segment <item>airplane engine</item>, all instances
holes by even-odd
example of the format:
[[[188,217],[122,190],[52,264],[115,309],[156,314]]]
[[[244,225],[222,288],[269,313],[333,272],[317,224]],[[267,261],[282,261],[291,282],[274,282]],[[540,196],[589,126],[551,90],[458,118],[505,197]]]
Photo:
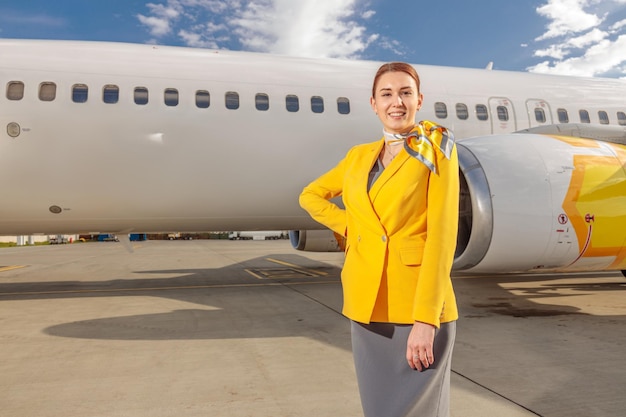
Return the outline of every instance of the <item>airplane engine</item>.
[[[486,273],[544,271],[626,270],[626,150],[623,145],[578,138],[516,133],[463,139],[457,142],[460,170],[460,200],[459,229],[453,270]],[[290,232],[292,245],[298,250],[313,251],[336,251],[342,249],[335,234],[329,230],[319,231]]]
[[[458,242],[453,269],[474,272],[516,272],[543,270],[617,270],[626,268],[626,150],[622,145],[577,138],[528,134],[511,134],[467,139],[458,142],[461,186]]]
[[[290,231],[289,234],[290,241],[293,247],[298,250],[316,252],[336,252],[343,251],[345,247],[344,238],[331,231],[331,230],[326,229],[324,230],[308,230]]]

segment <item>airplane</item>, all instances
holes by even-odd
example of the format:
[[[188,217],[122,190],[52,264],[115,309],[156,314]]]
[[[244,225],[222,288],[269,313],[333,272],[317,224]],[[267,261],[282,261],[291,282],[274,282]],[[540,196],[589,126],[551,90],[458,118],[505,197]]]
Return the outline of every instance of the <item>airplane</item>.
[[[341,251],[340,238],[314,221],[298,206],[298,195],[306,184],[336,164],[353,145],[380,139],[383,131],[369,104],[371,82],[380,62],[328,59],[313,59],[254,53],[139,44],[74,41],[0,39],[0,83],[5,87],[0,97],[0,235],[110,233],[120,236],[131,233],[249,230],[289,230],[293,248],[306,251]],[[614,270],[626,270],[626,80],[571,77],[505,71],[416,65],[425,99],[418,118],[431,120],[453,130],[458,148],[461,185],[458,245],[453,270],[475,273]]]

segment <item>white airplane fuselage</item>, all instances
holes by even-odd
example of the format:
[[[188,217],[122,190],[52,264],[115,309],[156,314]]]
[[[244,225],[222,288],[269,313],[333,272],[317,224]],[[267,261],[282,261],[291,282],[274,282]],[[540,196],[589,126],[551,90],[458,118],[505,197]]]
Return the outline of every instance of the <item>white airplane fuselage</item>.
[[[363,61],[318,60],[237,52],[143,45],[60,41],[0,40],[0,78],[4,91],[0,99],[0,183],[0,235],[113,232],[120,233],[237,230],[308,230],[321,228],[298,206],[298,196],[303,186],[336,164],[351,146],[380,139],[383,130],[369,103],[373,76],[380,63]],[[619,133],[625,130],[626,81],[561,77],[532,74],[416,65],[425,99],[417,118],[432,120],[451,129],[461,145],[466,138],[494,136],[493,153],[505,163],[520,145],[510,145],[507,134],[520,130],[562,124],[564,110],[570,123]],[[623,190],[623,146],[610,144],[608,150],[622,166],[618,188]],[[614,217],[624,217],[623,195]],[[588,113],[590,123],[580,124],[580,110]],[[525,187],[529,201],[536,199],[532,187]],[[470,139],[465,153],[473,154]],[[516,211],[504,202],[504,211]],[[523,181],[521,172],[514,181]],[[602,112],[609,116],[605,125]],[[560,218],[553,212],[545,215]]]

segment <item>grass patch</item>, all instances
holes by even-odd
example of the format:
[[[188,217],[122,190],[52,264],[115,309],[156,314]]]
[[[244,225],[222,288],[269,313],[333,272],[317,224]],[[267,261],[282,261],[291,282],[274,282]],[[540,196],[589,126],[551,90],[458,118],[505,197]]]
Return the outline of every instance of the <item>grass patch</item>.
[[[0,242],[0,248],[15,247],[17,247],[17,243],[15,242]],[[49,242],[47,241],[43,242],[36,242],[32,245],[27,244],[22,246],[38,246],[49,245]]]

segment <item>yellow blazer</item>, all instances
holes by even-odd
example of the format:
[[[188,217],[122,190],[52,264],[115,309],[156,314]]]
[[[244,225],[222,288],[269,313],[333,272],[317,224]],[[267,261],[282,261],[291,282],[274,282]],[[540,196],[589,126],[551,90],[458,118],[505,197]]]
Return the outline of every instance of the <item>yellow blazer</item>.
[[[439,327],[440,323],[457,320],[458,313],[450,275],[456,244],[458,221],[459,177],[457,150],[454,146],[449,160],[439,151],[435,152],[437,173],[432,173],[425,164],[410,155],[404,148],[384,170],[367,192],[368,176],[384,145],[385,140],[354,146],[336,166],[306,186],[300,196],[300,204],[315,220],[347,238],[345,260],[341,275],[344,299],[343,314],[353,320],[364,323],[374,322],[411,323],[418,320]],[[328,200],[341,195],[345,210]]]

